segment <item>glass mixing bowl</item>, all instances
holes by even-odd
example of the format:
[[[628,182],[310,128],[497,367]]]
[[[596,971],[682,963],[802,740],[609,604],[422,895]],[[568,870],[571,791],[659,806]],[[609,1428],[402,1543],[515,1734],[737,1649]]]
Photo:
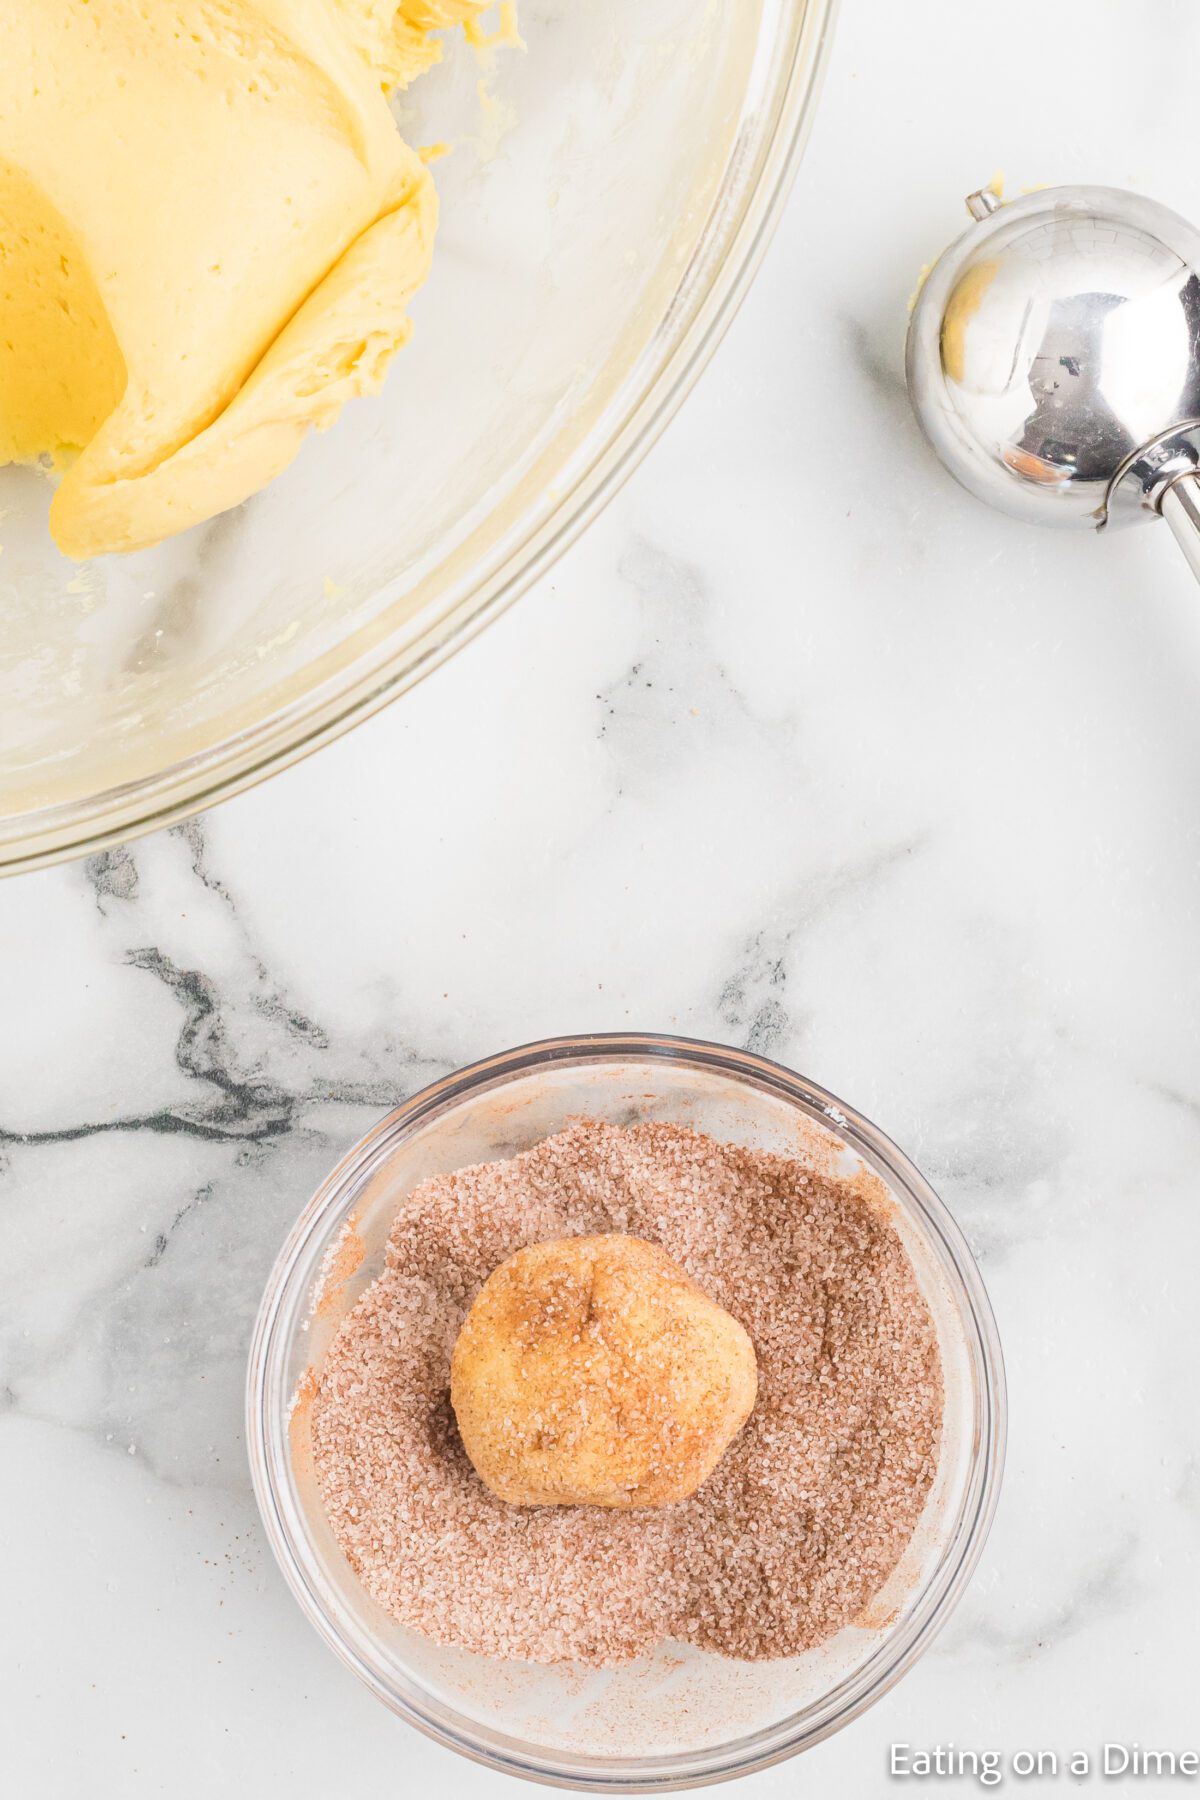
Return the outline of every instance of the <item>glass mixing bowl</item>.
[[[920,1173],[874,1126],[812,1084],[759,1056],[710,1044],[661,1036],[625,1035],[556,1040],[507,1052],[439,1082],[390,1114],[351,1151],[306,1208],[273,1270],[256,1326],[248,1374],[248,1446],[255,1489],[269,1541],[304,1611],[332,1648],[393,1710],[444,1745],[507,1772],[561,1786],[616,1792],[641,1792],[691,1786],[748,1773],[810,1746],[848,1722],[886,1691],[920,1655],[959,1598],[979,1557],[996,1504],[1003,1460],[1005,1401],[1000,1349],[990,1305],[962,1234]],[[362,1589],[331,1535],[312,1469],[308,1401],[329,1340],[382,1263],[388,1228],[414,1185],[431,1174],[517,1153],[582,1114],[616,1122],[655,1117],[697,1127],[719,1137],[876,1175],[936,1320],[945,1377],[946,1406],[940,1467],[913,1540],[889,1582],[854,1625],[805,1656],[748,1665],[671,1644],[640,1662],[606,1672],[503,1662],[435,1644],[391,1620]]]
[[[37,866],[160,825],[219,799],[302,755],[399,694],[505,607],[551,562],[635,464],[697,376],[749,283],[794,171],[813,110],[833,0],[608,0],[602,8],[563,0],[520,0],[525,50],[472,51],[459,40],[396,107],[409,142],[453,144],[436,169],[443,217],[431,278],[413,306],[415,332],[378,399],[350,404],[331,433],[310,439],[292,468],[249,504],[152,551],[76,566],[57,554],[46,529],[51,484],[35,469],[0,471],[0,869]]]

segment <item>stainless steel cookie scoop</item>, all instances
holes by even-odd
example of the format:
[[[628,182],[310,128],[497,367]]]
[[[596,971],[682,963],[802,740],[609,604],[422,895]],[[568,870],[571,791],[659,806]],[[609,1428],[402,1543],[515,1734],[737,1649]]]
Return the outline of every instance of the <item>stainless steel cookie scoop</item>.
[[[1163,514],[1200,579],[1200,232],[1168,209],[1131,193],[1102,187],[1061,187],[1030,193],[1006,205],[992,189],[979,190],[966,201],[974,222],[933,266],[914,305],[907,342],[907,380],[916,415],[941,460],[966,488],[1010,514],[1041,524],[1103,528]]]

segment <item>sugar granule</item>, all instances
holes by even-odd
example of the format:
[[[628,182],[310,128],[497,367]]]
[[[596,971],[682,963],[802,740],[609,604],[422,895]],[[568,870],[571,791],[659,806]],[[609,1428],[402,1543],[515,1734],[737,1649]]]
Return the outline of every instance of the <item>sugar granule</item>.
[[[310,1417],[315,1468],[334,1535],[369,1594],[399,1621],[437,1640],[507,1659],[613,1665],[645,1653],[666,1637],[745,1660],[798,1654],[852,1622],[885,1583],[912,1536],[936,1471],[944,1394],[936,1327],[896,1229],[854,1183],[787,1157],[728,1144],[668,1123],[620,1127],[589,1121],[566,1129],[514,1158],[430,1178],[409,1195],[389,1236],[384,1270],[341,1324],[319,1374]],[[534,1241],[620,1231],[657,1242],[750,1333],[759,1363],[756,1409],[712,1475],[688,1501],[646,1510],[508,1506],[484,1487],[463,1452],[449,1400],[450,1354],[467,1309],[488,1274],[516,1250]]]

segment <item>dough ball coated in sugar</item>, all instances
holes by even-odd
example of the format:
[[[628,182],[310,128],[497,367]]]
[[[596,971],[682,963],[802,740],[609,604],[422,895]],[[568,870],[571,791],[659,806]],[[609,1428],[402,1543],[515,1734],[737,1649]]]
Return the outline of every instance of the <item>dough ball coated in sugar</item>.
[[[660,1506],[688,1498],[709,1475],[752,1411],[758,1382],[754,1349],[744,1327],[705,1294],[664,1250],[636,1237],[610,1234],[532,1244],[505,1260],[483,1284],[463,1324],[451,1361],[451,1398],[466,1452],[482,1480],[498,1497],[515,1505],[592,1505],[617,1508]]]

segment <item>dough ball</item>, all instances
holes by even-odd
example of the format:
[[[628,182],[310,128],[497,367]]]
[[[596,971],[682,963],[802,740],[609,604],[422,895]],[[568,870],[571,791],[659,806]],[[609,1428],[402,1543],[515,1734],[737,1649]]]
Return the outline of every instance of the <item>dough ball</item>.
[[[707,1478],[755,1405],[757,1374],[753,1345],[742,1326],[704,1293],[662,1249],[638,1238],[611,1234],[546,1242],[523,1248],[500,1265],[484,1283],[463,1324],[451,1361],[451,1399],[467,1454],[484,1483],[503,1500],[519,1505],[585,1504],[621,1508],[664,1505],[687,1498]]]

